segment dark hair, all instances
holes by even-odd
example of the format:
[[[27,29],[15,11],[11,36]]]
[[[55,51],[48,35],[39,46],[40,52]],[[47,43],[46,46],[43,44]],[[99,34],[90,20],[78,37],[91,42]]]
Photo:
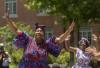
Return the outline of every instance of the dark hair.
[[[47,26],[43,25],[39,25],[38,23],[35,23],[35,29],[41,28],[44,32],[45,31],[45,27]]]
[[[87,38],[82,37],[80,41],[79,42],[79,46],[83,43],[85,43],[87,48],[88,46],[89,48],[89,42]]]

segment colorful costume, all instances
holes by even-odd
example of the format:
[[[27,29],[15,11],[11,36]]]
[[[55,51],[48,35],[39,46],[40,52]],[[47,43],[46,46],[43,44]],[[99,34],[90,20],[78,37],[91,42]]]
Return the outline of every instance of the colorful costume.
[[[20,60],[18,68],[49,68],[48,63],[47,59],[48,61],[48,53],[50,53],[55,56],[58,56],[60,52],[61,48],[59,45],[54,42],[55,37],[52,37],[45,41],[41,44],[37,44],[35,40],[35,38],[33,38],[25,33],[24,32],[18,33],[18,35],[13,41],[14,44],[19,48],[24,48],[24,53],[22,59]]]
[[[90,60],[91,60],[91,56],[87,53],[83,52],[81,49],[77,48],[76,56],[77,60],[76,64],[71,67],[74,68],[93,68],[89,66]]]

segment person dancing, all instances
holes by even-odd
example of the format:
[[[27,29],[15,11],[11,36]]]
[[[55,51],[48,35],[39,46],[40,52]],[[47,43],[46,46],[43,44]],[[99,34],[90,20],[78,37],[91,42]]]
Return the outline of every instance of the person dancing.
[[[76,60],[77,58],[76,63],[76,64],[71,67],[74,68],[92,68],[89,64],[91,59],[91,55],[84,50],[89,47],[89,41],[85,38],[84,37],[80,39],[82,40],[79,41],[79,48],[75,47],[68,46],[68,41],[70,38],[70,34],[69,37],[68,36],[66,40],[65,38],[65,47],[67,51],[70,51],[75,53],[76,55]]]
[[[36,24],[36,28],[34,37],[32,37],[19,29],[17,27],[14,22],[15,21],[10,20],[8,15],[6,15],[6,20],[8,24],[13,32],[14,33],[17,35],[13,40],[13,42],[16,46],[18,48],[23,48],[24,50],[23,56],[19,63],[18,68],[49,68],[48,63],[48,53],[49,53],[56,57],[59,55],[61,48],[60,44],[64,41],[64,40],[70,33],[72,31],[75,24],[73,22],[69,27],[65,32],[65,33],[62,34],[58,37],[54,37],[54,36],[45,40],[45,35],[44,37],[45,29],[44,31],[45,26],[43,25]]]
[[[92,55],[92,60],[93,58],[92,63],[91,65],[94,67],[92,68],[100,68],[100,45],[99,47],[100,43],[100,36],[99,38],[96,34],[92,34],[92,39],[94,42],[94,46],[92,47],[87,48],[86,51]]]

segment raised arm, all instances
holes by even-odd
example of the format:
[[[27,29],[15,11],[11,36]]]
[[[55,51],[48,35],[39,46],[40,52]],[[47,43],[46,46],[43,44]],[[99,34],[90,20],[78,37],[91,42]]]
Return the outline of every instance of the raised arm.
[[[65,32],[66,33],[61,34],[60,36],[55,39],[55,42],[60,43],[62,43],[69,34],[70,34],[73,29],[75,25],[74,20],[71,25],[69,27]]]
[[[100,52],[97,51],[95,47],[90,48],[92,47],[88,47],[88,49],[87,47],[85,51],[93,56],[93,58],[97,60],[98,61],[100,61]]]
[[[96,60],[100,61],[100,52],[93,52],[93,56]]]
[[[100,46],[99,41],[100,39],[98,38],[100,37],[95,34],[92,34],[92,40],[94,41],[94,45],[97,51],[100,51],[100,47],[99,44]]]
[[[19,31],[14,21],[12,21],[9,17],[9,12],[6,12],[5,17],[6,21],[14,34],[17,34],[17,31]]]
[[[75,47],[70,46],[70,36],[72,35],[68,35],[66,39],[65,40],[65,49],[68,51],[72,52],[76,52],[77,50],[77,48]]]
[[[100,61],[100,47],[98,43],[99,41],[98,42],[99,37],[95,34],[92,34],[92,39],[94,43],[94,46],[92,47],[85,48],[87,49],[85,51],[93,56],[93,58],[97,60],[98,61]]]

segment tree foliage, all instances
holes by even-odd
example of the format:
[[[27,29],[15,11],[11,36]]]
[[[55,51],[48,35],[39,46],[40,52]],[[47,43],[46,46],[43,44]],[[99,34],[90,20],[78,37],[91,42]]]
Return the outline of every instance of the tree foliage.
[[[66,18],[66,21],[74,19],[78,22],[89,21],[99,20],[100,18],[100,8],[99,10],[100,4],[100,0],[94,0],[96,1],[92,0],[26,0],[26,7],[27,7],[32,10],[35,10],[33,9],[38,10],[42,10],[50,14],[51,14],[63,17],[65,20]]]
[[[20,48],[17,52],[15,47],[12,43],[12,41],[15,36],[8,26],[7,24],[6,26],[0,27],[0,36],[3,37],[3,41],[0,42],[4,43],[5,50],[8,51],[9,55],[10,54],[12,61],[13,62],[17,64],[19,61],[23,53],[23,50],[21,49]],[[21,22],[16,22],[17,25],[20,30],[21,28],[21,30],[26,32],[30,35],[33,36],[34,33],[32,29],[31,29],[29,25],[22,24]]]
[[[58,57],[55,57],[50,54],[49,55],[48,60],[50,64],[56,63],[59,64],[65,64],[69,65],[70,59],[70,53],[65,51],[63,48],[62,50]]]

